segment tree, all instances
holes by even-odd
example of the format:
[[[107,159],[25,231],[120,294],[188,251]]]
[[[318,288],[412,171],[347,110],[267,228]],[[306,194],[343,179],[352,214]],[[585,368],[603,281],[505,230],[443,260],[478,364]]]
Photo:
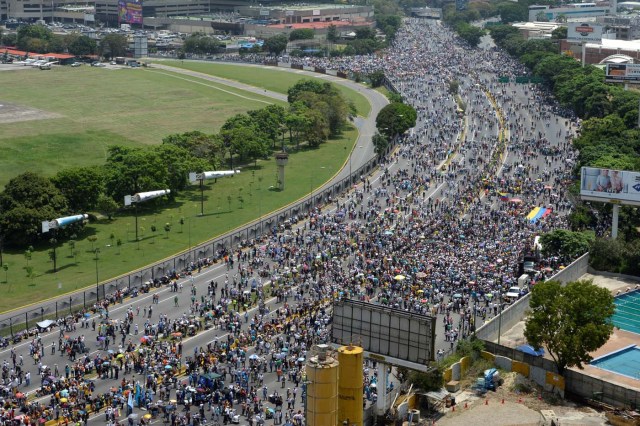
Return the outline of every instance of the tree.
[[[485,33],[484,29],[480,28],[476,26],[465,23],[461,23],[455,28],[459,36],[464,40],[472,47],[477,47],[479,43],[481,38]]]
[[[334,43],[338,41],[339,37],[336,25],[332,24],[327,27],[327,32],[326,39],[329,41]]]
[[[304,28],[302,29],[296,29],[292,30],[289,34],[289,41],[304,40],[310,39],[314,39],[315,34],[313,29],[308,28]]]
[[[93,235],[92,235],[88,237],[87,236],[87,240],[91,242],[92,247],[91,250],[92,252],[95,251],[95,243],[97,240],[97,236]]]
[[[264,41],[263,46],[263,50],[266,50],[270,54],[275,56],[279,56],[282,52],[286,50],[288,42],[288,38],[286,34],[280,34],[269,38]]]
[[[384,82],[385,74],[384,76],[384,71],[380,70],[376,70],[368,74],[367,77],[368,77],[372,87],[374,88],[382,86]]]
[[[561,13],[560,13],[556,16],[555,21],[555,22],[560,23],[567,23],[567,17],[565,14]]]
[[[372,142],[374,146],[374,152],[379,156],[383,155],[386,151],[389,145],[388,140],[387,138],[379,133],[376,133],[372,138]]]
[[[548,22],[549,20],[549,19],[546,13],[542,11],[541,11],[536,14],[535,19],[538,22]]]
[[[3,239],[9,246],[20,247],[35,242],[41,236],[41,223],[68,214],[67,202],[64,196],[53,184],[50,180],[32,172],[27,172],[17,176],[9,181],[0,195],[0,228],[3,233]]]
[[[566,27],[559,27],[552,31],[551,36],[552,40],[562,40],[567,38],[567,34],[568,28]]]
[[[155,232],[157,231],[157,227],[155,225],[151,225],[150,230],[151,228],[152,234],[152,243],[156,242],[155,241]]]
[[[168,235],[171,229],[171,224],[169,223],[165,223],[164,228],[166,235],[166,239],[168,239]]]
[[[120,34],[110,33],[102,38],[99,45],[99,50],[101,55],[105,57],[110,59],[114,57],[125,56],[127,51],[128,44],[126,36]]]
[[[100,196],[104,191],[103,176],[102,169],[94,167],[73,167],[63,169],[56,174],[52,179],[53,183],[66,198],[70,210],[79,213],[87,211],[95,208]]]
[[[522,2],[522,4],[510,2],[505,2],[498,5],[498,10],[501,20],[502,24],[507,24],[513,22],[520,22],[528,20],[528,6]]]
[[[41,53],[47,53],[43,51],[48,47],[48,42],[53,38],[53,32],[44,25],[37,24],[35,25],[23,25],[18,28],[17,33],[16,46],[22,50],[35,51]],[[36,47],[38,50],[28,48]]]
[[[581,232],[574,232],[562,229],[559,229],[543,234],[540,239],[540,243],[542,246],[542,252],[544,256],[558,256],[568,260],[577,258],[588,251],[593,240],[593,235]]]
[[[73,34],[68,34],[65,41],[66,42],[69,53],[79,56],[94,55],[97,51],[97,44],[95,40],[87,36],[83,35]]]
[[[395,135],[402,134],[411,128],[415,126],[417,117],[416,111],[412,106],[401,103],[390,103],[380,110],[376,118],[376,125],[378,132],[387,137],[387,139],[392,139]]]
[[[120,207],[116,201],[112,198],[104,194],[100,194],[97,201],[96,205],[96,209],[102,214],[108,218],[108,220],[112,220],[114,215]]]
[[[533,288],[530,300],[530,313],[525,322],[524,335],[530,345],[536,348],[545,347],[554,361],[559,374],[563,375],[566,368],[575,367],[582,369],[582,364],[593,360],[589,353],[595,351],[607,342],[613,330],[613,326],[610,319],[615,310],[614,299],[609,290],[595,285],[591,280],[570,282],[563,287],[559,281],[538,282]]]
[[[167,171],[163,160],[156,151],[120,146],[110,146],[108,150],[108,154],[105,167],[105,183],[106,193],[116,200],[122,202],[125,195],[130,195],[139,192],[155,190],[166,188],[169,182]]]

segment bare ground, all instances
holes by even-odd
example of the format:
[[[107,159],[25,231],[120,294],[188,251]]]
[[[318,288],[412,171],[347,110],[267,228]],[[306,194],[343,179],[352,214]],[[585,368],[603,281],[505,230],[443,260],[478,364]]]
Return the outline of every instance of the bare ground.
[[[50,119],[63,117],[59,114],[11,103],[4,102],[0,99],[0,124],[5,124],[24,121]]]

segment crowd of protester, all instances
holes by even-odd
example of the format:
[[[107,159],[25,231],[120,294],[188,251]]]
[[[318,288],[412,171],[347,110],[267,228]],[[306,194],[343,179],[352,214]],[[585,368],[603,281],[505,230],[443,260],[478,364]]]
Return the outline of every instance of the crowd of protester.
[[[3,363],[2,424],[38,424],[41,420],[64,419],[67,424],[87,422],[89,414],[103,413],[106,425],[142,423],[160,415],[172,425],[198,425],[206,418],[223,423],[303,425],[303,404],[306,397],[304,365],[313,345],[330,341],[331,302],[339,298],[350,298],[413,312],[439,316],[442,329],[438,331],[451,346],[503,307],[502,293],[517,281],[518,267],[524,254],[534,250],[534,236],[552,229],[566,227],[566,213],[572,209],[565,190],[575,155],[570,144],[578,123],[569,113],[548,102],[548,96],[536,87],[497,83],[500,74],[519,75],[524,69],[496,47],[470,48],[448,29],[435,22],[411,18],[400,28],[392,45],[380,55],[345,58],[304,59],[299,63],[332,69],[365,72],[381,68],[390,82],[418,112],[418,123],[408,134],[398,136],[397,147],[384,162],[380,175],[360,177],[358,185],[346,195],[308,213],[307,221],[290,229],[279,227],[247,247],[219,256],[227,270],[223,281],[210,281],[205,289],[198,289],[192,278],[173,274],[167,278],[175,307],[183,311],[177,318],[155,313],[156,296],[151,305],[139,305],[126,294],[116,294],[95,306],[96,315],[86,312],[61,322],[58,345],[52,346],[53,363],[41,364],[45,349],[36,335],[30,349],[41,383],[35,402],[20,392],[25,380],[22,356]],[[562,267],[557,259],[538,257],[533,281],[546,278]],[[183,337],[206,331],[213,337],[208,345],[183,353]],[[376,403],[378,389],[375,367],[364,370],[366,403]],[[75,336],[79,333],[95,333],[99,355],[89,356],[84,335]],[[526,218],[529,211],[542,205],[553,213],[535,222]],[[95,381],[113,380],[111,391],[95,396]],[[113,316],[108,309],[113,303],[130,304],[126,312]],[[195,274],[213,262],[206,260],[188,269]],[[449,81],[458,81],[460,98],[451,93]],[[144,406],[144,416],[135,414]]]

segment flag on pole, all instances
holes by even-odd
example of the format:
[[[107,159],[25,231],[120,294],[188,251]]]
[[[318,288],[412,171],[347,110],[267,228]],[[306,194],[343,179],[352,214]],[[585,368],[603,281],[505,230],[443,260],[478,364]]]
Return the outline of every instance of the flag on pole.
[[[134,406],[133,399],[133,392],[130,391],[128,397],[128,401],[127,405],[129,406],[131,411],[133,411]]]

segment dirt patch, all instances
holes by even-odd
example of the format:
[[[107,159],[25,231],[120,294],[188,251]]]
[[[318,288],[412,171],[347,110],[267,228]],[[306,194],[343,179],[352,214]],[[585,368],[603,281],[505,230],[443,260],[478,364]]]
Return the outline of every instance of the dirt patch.
[[[39,120],[57,118],[61,118],[60,114],[45,111],[17,104],[0,101],[0,124],[4,124],[25,121]]]
[[[588,407],[576,405],[572,402],[561,399],[549,393],[541,393],[541,388],[532,381],[516,373],[501,373],[505,383],[494,392],[490,391],[483,397],[477,395],[469,389],[461,391],[456,397],[457,405],[454,410],[448,409],[444,417],[437,421],[437,425],[452,426],[464,424],[511,425],[537,425],[542,419],[542,412],[552,412],[560,424],[583,425],[603,425],[607,423],[604,414]]]

